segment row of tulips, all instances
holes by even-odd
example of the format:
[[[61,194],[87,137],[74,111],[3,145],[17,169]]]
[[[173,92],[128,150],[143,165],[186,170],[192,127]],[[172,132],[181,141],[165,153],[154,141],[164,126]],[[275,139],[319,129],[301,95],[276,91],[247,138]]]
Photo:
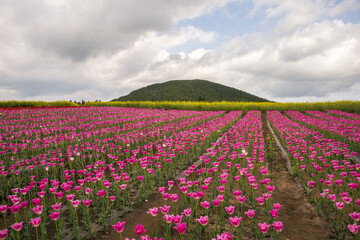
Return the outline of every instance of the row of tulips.
[[[343,116],[351,119],[360,119],[360,115],[353,113],[349,113],[344,111],[338,110],[327,110],[325,111],[331,114]]]
[[[183,172],[186,177],[179,178],[177,182],[170,180],[167,185],[157,188],[164,198],[164,205],[151,207],[148,212],[156,219],[162,218],[162,226],[153,231],[154,239],[162,238],[171,239],[175,235],[176,239],[230,239],[235,237],[239,239],[243,238],[260,239],[264,237],[271,236],[276,239],[280,239],[280,233],[283,228],[282,222],[276,220],[282,204],[272,202],[272,193],[276,187],[271,185],[271,179],[264,160],[264,140],[261,119],[261,113],[257,111],[249,111],[245,116],[220,137],[218,142],[212,142],[212,147],[207,149],[207,153],[198,158],[204,162],[197,170],[194,164]],[[152,239],[143,231],[136,230],[147,226],[138,226],[134,229],[136,233],[140,235],[142,239]],[[125,227],[125,222],[119,222],[112,227],[121,234]],[[176,182],[183,195],[179,195],[171,192]]]
[[[337,123],[330,121],[315,118],[304,114],[297,111],[285,111],[285,113],[295,120],[299,121],[326,131],[343,136],[347,139],[356,142],[360,142],[360,126],[356,126],[352,125],[351,126],[341,123]]]
[[[87,138],[81,138],[82,134],[77,126],[77,122],[70,122],[75,126],[74,131],[71,135],[76,142],[66,140],[62,142],[70,144],[63,148],[57,146],[55,151],[47,151],[42,155],[34,157],[35,161],[29,159],[32,164],[38,159],[41,165],[45,165],[45,169],[32,168],[19,174],[15,173],[18,169],[27,165],[20,166],[25,160],[16,155],[9,161],[16,161],[16,165],[13,170],[2,168],[1,186],[11,192],[7,199],[3,198],[0,210],[4,218],[3,229],[0,234],[1,239],[7,238],[9,229],[12,239],[20,239],[21,234],[25,239],[30,239],[35,231],[36,238],[47,239],[49,226],[54,226],[56,239],[63,239],[63,224],[70,224],[72,231],[72,236],[77,239],[81,239],[81,231],[85,229],[92,239],[96,233],[91,224],[98,221],[105,231],[109,221],[115,222],[113,213],[117,210],[123,210],[132,203],[131,195],[135,192],[136,196],[141,199],[152,191],[157,182],[155,178],[169,178],[171,174],[165,174],[161,167],[166,165],[166,170],[174,171],[185,166],[188,157],[199,150],[208,138],[215,137],[220,134],[221,130],[240,117],[241,112],[233,112],[219,117],[223,112],[189,112],[179,114],[176,121],[154,122],[149,128],[150,136],[135,128],[134,133],[128,129],[123,140],[120,136],[123,131],[114,131],[112,136],[105,128],[97,129]],[[74,116],[78,113],[84,117],[86,111],[96,114],[96,109],[92,108],[64,110],[71,111]],[[98,111],[115,112],[120,112],[125,109],[119,108],[105,109],[97,108]],[[10,171],[14,172],[14,177],[5,176],[4,171]],[[156,121],[162,118],[161,114],[157,117],[149,117]],[[88,126],[97,125],[91,123],[87,116]],[[97,113],[97,119],[101,117],[103,113]],[[80,128],[84,131],[91,131],[86,128]],[[40,227],[40,236],[38,236],[38,227]],[[31,135],[35,139],[39,135]],[[175,111],[164,111],[164,116],[168,112]],[[128,119],[131,115],[125,114]],[[84,227],[80,228],[79,223]]]
[[[359,171],[360,165],[350,160],[351,156],[356,156],[358,152],[353,152],[342,142],[327,138],[322,134],[296,122],[289,119],[277,111],[268,111],[267,115],[271,123],[282,143],[290,155],[291,161],[295,175],[299,178],[308,194],[313,198],[319,211],[323,213],[329,220],[334,231],[337,239],[344,239],[347,235],[352,234],[356,240],[360,237],[358,231],[360,227],[358,223],[360,219],[360,199],[359,190],[360,173]]]
[[[322,120],[324,120],[332,122],[336,124],[341,123],[341,124],[352,125],[355,127],[360,125],[360,119],[356,120],[357,119],[352,119],[341,117],[335,116],[328,113],[323,112],[319,111],[306,111],[305,113],[309,114],[313,116]]]

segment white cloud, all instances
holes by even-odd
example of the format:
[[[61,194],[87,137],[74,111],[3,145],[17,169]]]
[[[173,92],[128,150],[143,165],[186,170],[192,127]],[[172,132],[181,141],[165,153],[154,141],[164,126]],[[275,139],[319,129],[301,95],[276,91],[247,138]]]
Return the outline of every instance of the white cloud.
[[[206,50],[203,48],[199,48],[188,54],[188,57],[192,60],[198,60],[206,54],[207,53],[212,51]]]
[[[180,55],[166,58],[159,62],[153,63],[157,67],[149,69],[133,79],[136,83],[137,77],[149,79],[149,83],[171,79],[202,78],[209,79],[271,98],[282,98],[306,96],[325,97],[331,92],[335,93],[349,90],[359,81],[360,73],[360,24],[345,24],[340,21],[323,21],[298,30],[291,35],[279,37],[275,39],[260,34],[248,35],[247,37],[237,38],[225,44],[220,48],[213,51],[198,49],[182,57]],[[194,62],[194,56],[201,56]]]
[[[132,90],[147,85],[172,79],[191,79],[196,78],[207,79],[244,90],[254,94],[276,100],[287,99],[297,99],[356,98],[359,87],[360,71],[360,24],[344,23],[340,20],[325,20],[329,17],[335,17],[352,10],[360,8],[360,3],[355,0],[345,0],[339,3],[335,1],[254,0],[254,10],[248,16],[265,13],[267,18],[280,18],[275,28],[266,33],[250,33],[231,39],[216,49],[207,49],[198,45],[188,52],[170,52],[169,49],[195,42],[202,44],[217,41],[219,34],[213,31],[206,31],[191,25],[175,28],[177,22],[211,13],[214,9],[225,6],[230,0],[173,0],[152,0],[144,1],[108,0],[104,1],[92,0],[62,0],[57,1],[33,0],[25,2],[21,0],[2,0],[0,11],[0,99],[39,99],[52,100],[61,99],[92,100],[96,99],[108,100],[126,94]]]
[[[254,9],[249,13],[249,17],[253,17],[256,13],[260,13],[264,12],[268,18],[281,17],[275,29],[278,34],[287,34],[292,31],[310,24],[328,17],[334,18],[346,12],[356,11],[360,9],[360,2],[356,0],[345,0],[341,1],[329,0],[300,0],[302,1],[294,0],[254,0]]]

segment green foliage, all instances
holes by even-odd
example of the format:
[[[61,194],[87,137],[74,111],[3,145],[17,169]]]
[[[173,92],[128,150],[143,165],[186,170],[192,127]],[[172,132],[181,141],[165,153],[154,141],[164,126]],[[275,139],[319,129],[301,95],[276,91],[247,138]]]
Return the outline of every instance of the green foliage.
[[[194,110],[214,111],[223,110],[227,111],[238,110],[246,111],[251,110],[270,111],[279,110],[277,111],[296,110],[298,111],[317,110],[323,111],[327,109],[335,109],[355,113],[360,113],[360,101],[345,101],[327,102],[305,103],[285,103],[265,102],[261,103],[255,102],[199,102],[173,101],[175,102],[167,101],[160,102],[144,101],[130,101],[128,102],[86,102],[84,106],[103,106],[126,107],[148,108],[167,109]]]
[[[230,101],[237,102],[241,101],[248,102],[267,102],[268,100],[261,98],[237,89],[219,84],[204,80],[194,79],[196,80],[174,80],[163,83],[154,84],[139,89],[132,92],[128,95],[111,101],[192,101],[206,101],[210,102],[223,101]]]
[[[77,104],[69,101],[55,101],[51,102],[41,101],[21,101],[12,100],[8,101],[0,101],[0,107],[53,107],[72,106],[78,106]]]

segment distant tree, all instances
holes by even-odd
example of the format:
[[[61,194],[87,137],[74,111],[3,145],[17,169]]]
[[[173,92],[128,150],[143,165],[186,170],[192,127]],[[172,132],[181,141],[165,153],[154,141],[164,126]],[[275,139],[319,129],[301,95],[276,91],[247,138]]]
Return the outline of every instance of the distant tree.
[[[81,104],[84,105],[85,103],[85,102],[82,98]]]
[[[71,102],[72,102],[72,100],[68,101]]]
[[[198,99],[198,101],[202,102],[206,101],[205,97],[203,96],[199,96]]]

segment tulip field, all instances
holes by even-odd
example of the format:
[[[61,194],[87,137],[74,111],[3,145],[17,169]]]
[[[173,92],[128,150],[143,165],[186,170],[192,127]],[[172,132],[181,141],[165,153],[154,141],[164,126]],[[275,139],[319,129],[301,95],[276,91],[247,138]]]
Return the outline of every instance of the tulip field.
[[[267,111],[248,110],[218,111],[174,110],[108,106],[89,107],[68,106],[68,107],[0,108],[0,239],[70,240],[75,239],[166,239],[301,239],[295,220],[306,222],[316,218],[322,228],[307,224],[305,231],[313,229],[320,234],[306,239],[360,239],[360,200],[359,187],[360,115],[336,109],[315,110]],[[298,191],[298,199],[310,212],[292,218],[286,215],[296,210],[288,205],[293,201],[283,194],[283,184]],[[280,170],[288,176],[287,180],[279,181]]]

